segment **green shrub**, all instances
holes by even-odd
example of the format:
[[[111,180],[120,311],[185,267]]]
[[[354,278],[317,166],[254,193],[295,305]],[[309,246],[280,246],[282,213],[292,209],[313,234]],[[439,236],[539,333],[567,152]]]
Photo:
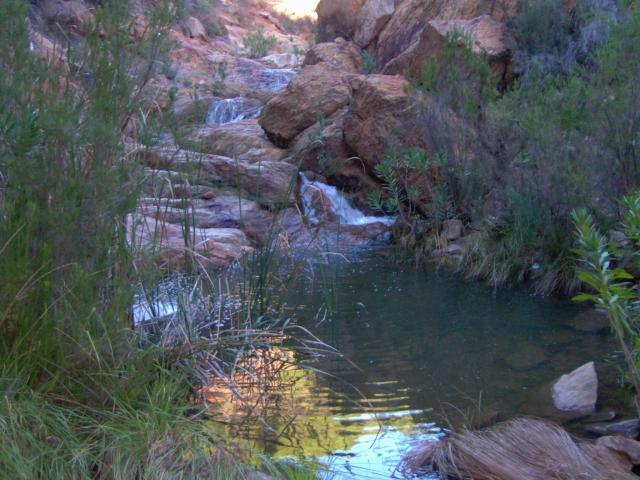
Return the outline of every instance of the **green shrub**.
[[[623,258],[631,259],[631,267],[637,271],[638,266],[638,253],[640,249],[640,192],[623,198],[622,203],[624,214],[620,228],[629,238],[629,246],[610,243],[597,227],[593,218],[583,209],[575,211],[573,216],[579,248],[574,250],[579,257],[579,278],[588,291],[575,297],[575,301],[587,301],[605,311],[623,352],[629,380],[635,391],[635,405],[640,415],[640,326],[638,322],[637,306],[640,301],[640,295],[633,275],[626,270],[617,266]]]
[[[249,52],[250,58],[261,58],[267,55],[276,45],[276,38],[271,35],[265,35],[263,28],[259,28],[254,32],[247,32],[243,37],[243,42],[245,47]]]

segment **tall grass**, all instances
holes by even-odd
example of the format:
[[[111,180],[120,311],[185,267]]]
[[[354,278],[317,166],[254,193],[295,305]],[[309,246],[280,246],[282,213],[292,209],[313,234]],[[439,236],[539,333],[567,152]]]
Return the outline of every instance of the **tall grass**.
[[[0,20],[0,66],[0,246],[0,364],[0,478],[126,479],[131,478],[245,478],[257,468],[273,470],[288,479],[297,475],[255,460],[250,453],[198,421],[207,411],[195,400],[204,383],[214,375],[229,380],[239,354],[264,346],[288,333],[287,326],[275,321],[270,325],[211,322],[211,311],[222,303],[203,299],[199,306],[193,299],[193,289],[183,295],[177,314],[167,323],[155,324],[157,335],[148,336],[149,329],[132,330],[132,308],[139,285],[153,284],[163,274],[132,249],[126,226],[126,216],[135,210],[146,177],[141,165],[126,155],[125,144],[153,138],[155,123],[145,104],[158,55],[166,48],[167,33],[175,13],[169,1],[148,10],[149,34],[140,42],[131,41],[128,2],[113,0],[100,2],[82,44],[57,43],[44,59],[31,50],[33,40],[28,20],[30,4],[21,0],[6,0]],[[204,269],[200,281],[212,290],[215,283]],[[253,315],[251,310],[240,308],[234,318]]]

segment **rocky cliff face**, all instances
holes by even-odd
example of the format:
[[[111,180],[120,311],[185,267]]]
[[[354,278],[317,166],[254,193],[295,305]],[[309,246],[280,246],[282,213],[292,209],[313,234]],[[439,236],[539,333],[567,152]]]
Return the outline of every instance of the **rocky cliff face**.
[[[427,62],[440,58],[453,31],[470,40],[473,52],[487,54],[494,74],[505,80],[509,74],[509,54],[506,44],[505,22],[516,13],[518,1],[449,0],[321,0],[317,6],[317,45],[312,21],[283,14],[278,2],[245,0],[236,2],[186,2],[169,34],[174,47],[162,56],[145,93],[149,115],[172,111],[181,138],[165,138],[160,145],[146,146],[128,138],[132,156],[145,165],[154,182],[138,213],[129,219],[139,228],[138,240],[151,242],[150,226],[158,224],[167,263],[179,263],[180,252],[193,251],[217,265],[225,264],[266,241],[268,225],[279,225],[276,233],[285,245],[310,235],[301,233],[308,221],[302,213],[298,170],[311,171],[311,177],[338,186],[359,209],[370,215],[369,195],[385,196],[378,166],[391,153],[413,148],[433,154],[444,152],[462,162],[471,162],[486,148],[479,140],[475,122],[465,119],[433,95],[412,89],[403,75],[419,80]],[[92,27],[96,3],[87,0],[40,0],[33,2],[31,19],[33,51],[51,61],[66,63],[65,41],[79,44]],[[421,192],[415,203],[427,205],[443,171],[435,166],[406,175],[405,183],[419,185]],[[131,4],[131,41],[140,41],[149,34],[148,12],[155,6],[153,0],[133,0]],[[189,198],[194,225],[201,232],[181,244],[175,200],[185,193]],[[349,241],[359,242],[379,239],[381,229],[352,226]],[[240,211],[228,198],[230,193],[240,198]],[[336,229],[329,219],[324,229]],[[157,188],[165,180],[170,189]],[[133,136],[135,125],[125,132]]]

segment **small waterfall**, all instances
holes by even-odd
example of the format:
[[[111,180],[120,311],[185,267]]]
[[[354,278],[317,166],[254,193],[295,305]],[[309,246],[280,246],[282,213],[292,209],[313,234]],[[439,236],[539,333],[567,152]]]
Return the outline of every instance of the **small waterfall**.
[[[260,101],[243,97],[237,97],[235,98],[217,100],[213,102],[206,116],[206,123],[209,125],[223,125],[246,119],[257,118],[261,112],[262,104]]]
[[[259,81],[260,87],[267,90],[278,91],[282,90],[287,87],[291,80],[296,76],[297,72],[292,69],[280,69],[266,68],[261,72]]]
[[[308,180],[302,173],[300,174],[301,182],[300,194],[302,201],[304,214],[308,219],[318,222],[326,220],[324,212],[319,212],[316,206],[318,201],[325,205],[341,224],[346,225],[366,225],[376,223],[382,223],[386,225],[392,225],[395,221],[395,217],[383,216],[368,216],[351,205],[347,198],[342,195],[335,187],[320,182]]]

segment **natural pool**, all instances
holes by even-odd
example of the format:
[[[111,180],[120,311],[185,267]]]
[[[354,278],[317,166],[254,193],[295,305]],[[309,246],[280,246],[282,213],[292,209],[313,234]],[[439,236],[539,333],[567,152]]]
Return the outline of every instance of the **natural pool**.
[[[278,381],[272,389],[243,392],[247,397],[255,396],[254,414],[259,412],[266,424],[246,421],[246,401],[241,412],[232,402],[223,406],[224,420],[236,435],[242,435],[272,457],[311,457],[329,465],[336,478],[401,478],[396,468],[403,455],[413,446],[425,440],[436,440],[443,430],[469,420],[537,413],[537,394],[547,383],[589,361],[595,360],[602,385],[601,407],[625,411],[626,404],[616,385],[618,377],[616,345],[610,335],[578,332],[567,324],[584,309],[565,301],[532,296],[521,290],[495,290],[474,282],[465,282],[444,273],[426,270],[388,256],[386,251],[366,250],[348,254],[319,256],[298,281],[288,303],[299,322],[343,355],[289,358],[285,367],[270,362],[268,368],[277,370]],[[276,356],[296,354],[276,351]]]

